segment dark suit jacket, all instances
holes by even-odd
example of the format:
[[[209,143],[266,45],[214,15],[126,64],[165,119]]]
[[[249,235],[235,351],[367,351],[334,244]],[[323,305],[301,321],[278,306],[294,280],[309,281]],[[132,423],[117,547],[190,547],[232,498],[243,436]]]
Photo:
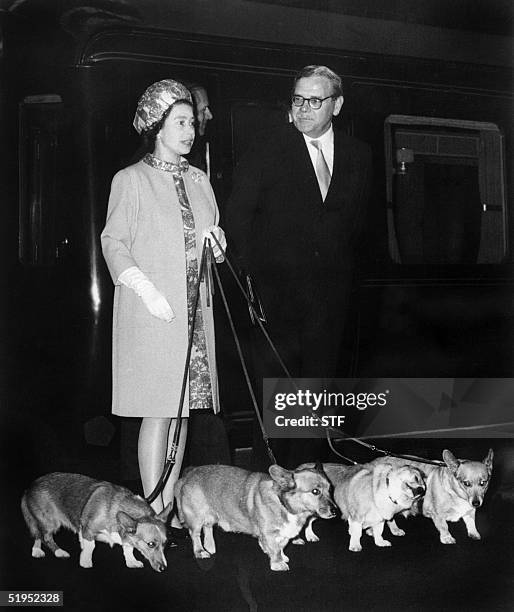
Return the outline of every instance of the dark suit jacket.
[[[224,227],[242,265],[257,278],[260,286],[281,283],[286,278],[299,279],[307,288],[311,281],[323,277],[342,280],[349,277],[353,268],[354,248],[361,232],[364,220],[371,178],[371,152],[367,145],[334,129],[334,163],[330,188],[323,203],[314,169],[303,136],[291,123],[257,138],[255,145],[245,154],[236,168],[232,192],[227,205]]]

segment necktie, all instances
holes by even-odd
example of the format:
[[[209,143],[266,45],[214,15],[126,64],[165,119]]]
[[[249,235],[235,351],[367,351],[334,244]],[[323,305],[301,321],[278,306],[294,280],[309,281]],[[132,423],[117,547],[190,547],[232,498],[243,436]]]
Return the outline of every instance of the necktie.
[[[314,140],[310,143],[317,149],[317,153],[315,169],[318,181],[322,196],[323,201],[325,200],[329,187],[331,179],[331,175],[321,147],[321,142]]]

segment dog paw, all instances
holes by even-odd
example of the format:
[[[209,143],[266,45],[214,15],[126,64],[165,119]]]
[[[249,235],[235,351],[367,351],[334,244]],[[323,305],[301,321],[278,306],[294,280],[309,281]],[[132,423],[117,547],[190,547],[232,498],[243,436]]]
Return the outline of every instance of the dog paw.
[[[207,559],[211,557],[211,554],[207,551],[202,549],[202,550],[195,551],[194,554],[197,559]]]
[[[398,528],[395,530],[390,530],[392,534],[392,535],[400,537],[401,536],[405,536],[406,532],[402,529]]]
[[[289,567],[286,561],[280,561],[278,562],[271,562],[270,566],[272,571],[289,571]]]
[[[373,531],[371,527],[368,527],[365,531],[365,533],[369,536],[373,536]]]
[[[471,539],[476,540],[481,540],[481,535],[477,532],[471,532],[473,533],[468,533],[468,535]]]
[[[33,548],[32,551],[32,557],[37,558],[44,558],[45,556],[45,552],[40,548]]]
[[[308,542],[319,542],[320,540],[320,538],[315,534],[313,533],[305,536]]]
[[[54,551],[54,553],[55,557],[62,558],[69,558],[70,556],[68,552],[62,549],[59,548]]]
[[[127,560],[126,565],[128,568],[135,569],[141,568],[144,566],[143,562],[136,560],[138,559],[134,559],[130,561],[128,561]]]
[[[449,534],[445,535],[441,535],[440,540],[441,543],[446,544],[455,544],[456,542],[456,540]]]
[[[93,567],[93,564],[91,559],[85,559],[87,560],[80,559],[79,563],[80,567],[88,569]]]
[[[306,542],[305,541],[302,537],[298,537],[292,540],[292,544],[299,545],[305,545]]]
[[[375,544],[379,547],[391,547],[392,545],[390,541],[383,539],[381,540],[375,541]]]
[[[359,544],[355,545],[351,545],[349,546],[349,550],[353,552],[361,552],[362,550],[362,546]]]

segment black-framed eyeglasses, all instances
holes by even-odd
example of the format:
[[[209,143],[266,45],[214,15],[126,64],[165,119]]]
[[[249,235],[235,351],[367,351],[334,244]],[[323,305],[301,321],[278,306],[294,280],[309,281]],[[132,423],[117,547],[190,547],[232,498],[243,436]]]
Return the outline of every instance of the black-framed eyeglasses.
[[[294,94],[291,99],[293,105],[297,107],[302,107],[306,101],[312,109],[316,110],[320,109],[324,101],[328,99],[336,97],[332,95],[326,97],[322,99],[316,97],[306,98],[300,95]]]

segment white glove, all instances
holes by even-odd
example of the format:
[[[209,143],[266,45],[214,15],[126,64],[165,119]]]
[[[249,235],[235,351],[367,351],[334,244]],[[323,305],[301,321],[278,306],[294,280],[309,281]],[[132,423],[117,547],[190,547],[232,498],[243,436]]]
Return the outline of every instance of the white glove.
[[[205,229],[202,235],[202,243],[206,238],[210,239],[210,242],[216,262],[220,263],[224,261],[224,257],[223,253],[220,249],[211,235],[211,231],[219,242],[224,252],[227,246],[225,235],[223,230],[219,226],[213,225]]]
[[[169,323],[175,318],[175,314],[165,297],[157,290],[153,284],[138,267],[132,266],[121,273],[118,279],[119,282],[131,289],[140,297],[150,313],[154,316]]]

